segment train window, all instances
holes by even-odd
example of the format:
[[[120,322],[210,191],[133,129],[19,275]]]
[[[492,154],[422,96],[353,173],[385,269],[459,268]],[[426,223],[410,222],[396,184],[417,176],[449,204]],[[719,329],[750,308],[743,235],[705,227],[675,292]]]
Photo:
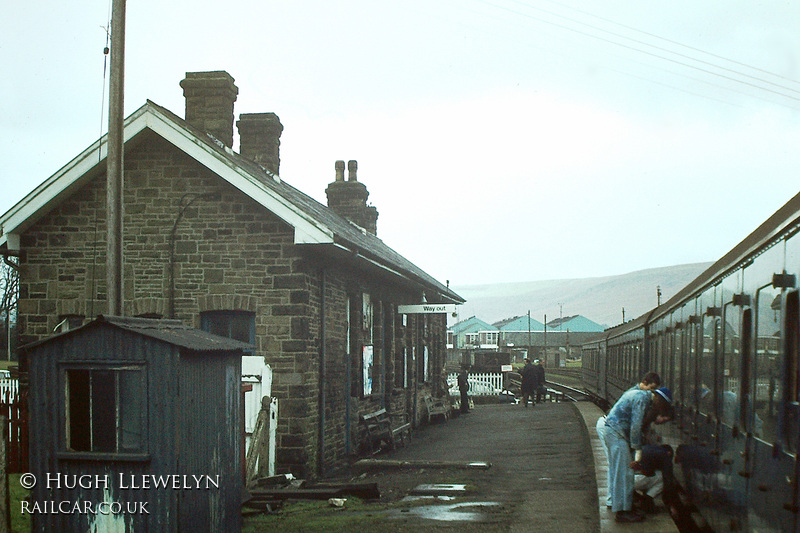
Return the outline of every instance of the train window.
[[[738,327],[740,323],[738,319],[739,309],[729,304],[725,308],[722,329],[722,344],[723,360],[721,382],[722,387],[721,398],[721,421],[731,427],[738,424],[738,400],[740,373],[741,368],[738,349],[740,344]]]
[[[678,404],[683,402],[682,386],[683,355],[683,333],[682,329],[677,328],[674,333],[673,338],[673,372],[672,376],[674,381],[672,389],[674,399]]]
[[[697,407],[698,374],[696,365],[698,364],[697,343],[697,328],[693,322],[689,321],[685,333],[685,342],[684,359],[682,366],[687,374],[683,381],[684,390],[683,395],[684,401],[688,403],[695,408]]]
[[[755,410],[753,433],[770,443],[775,442],[777,433],[777,423],[781,397],[780,384],[780,375],[782,368],[782,360],[779,349],[780,343],[780,310],[781,290],[770,286],[760,290],[757,297],[756,336],[756,351],[753,372],[755,376],[755,389],[753,393],[754,409]]]
[[[664,366],[663,371],[660,375],[662,379],[672,390],[674,396],[677,392],[675,385],[678,382],[672,378],[674,370],[673,359],[674,361],[674,341],[673,334],[668,331],[664,338]]]
[[[714,413],[715,383],[715,365],[714,363],[717,343],[719,326],[719,320],[714,317],[708,316],[704,319],[702,346],[699,363],[699,385],[697,389],[696,398],[697,406],[700,412],[707,415],[711,415]]]
[[[752,309],[747,308],[742,313],[742,319],[740,341],[741,365],[741,373],[738,396],[738,421],[741,427],[746,428],[749,426],[746,422],[749,400],[751,393],[750,381],[752,376],[752,350],[751,346],[752,334]]]
[[[799,430],[797,412],[800,399],[800,392],[798,385],[800,371],[798,357],[800,350],[800,333],[798,329],[800,325],[800,309],[798,291],[792,291],[787,294],[784,319],[785,340],[784,338],[785,354],[786,395],[784,399],[786,403],[784,435],[787,447],[790,451],[797,452],[797,435]]]

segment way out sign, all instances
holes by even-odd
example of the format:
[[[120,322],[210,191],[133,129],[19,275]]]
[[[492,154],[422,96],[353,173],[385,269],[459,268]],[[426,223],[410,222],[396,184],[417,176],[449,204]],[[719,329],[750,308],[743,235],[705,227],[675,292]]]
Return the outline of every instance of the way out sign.
[[[452,313],[456,313],[456,304],[417,304],[413,305],[398,305],[398,313],[403,314],[431,314]]]

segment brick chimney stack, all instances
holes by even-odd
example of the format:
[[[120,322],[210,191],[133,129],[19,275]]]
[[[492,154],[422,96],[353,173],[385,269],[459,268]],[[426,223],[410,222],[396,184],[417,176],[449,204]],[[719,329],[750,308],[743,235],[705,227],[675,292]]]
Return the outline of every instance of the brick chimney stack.
[[[186,103],[185,120],[202,131],[209,133],[229,147],[233,145],[234,102],[237,100],[238,90],[234,83],[234,79],[225,71],[211,71],[209,72],[186,72],[186,78],[179,83],[183,89]]]
[[[280,139],[283,127],[277,115],[273,113],[257,113],[253,114],[240,114],[240,119],[236,124],[239,132],[240,140],[240,154],[260,164],[274,174],[279,176],[280,159],[279,155]]]
[[[326,190],[328,201],[328,206],[337,213],[363,228],[373,235],[377,235],[377,224],[378,212],[374,206],[367,206],[366,202],[369,194],[365,185],[357,181],[357,162],[353,160],[348,162],[348,180],[344,181],[344,174],[345,162],[340,160],[335,162],[335,181],[329,184]]]

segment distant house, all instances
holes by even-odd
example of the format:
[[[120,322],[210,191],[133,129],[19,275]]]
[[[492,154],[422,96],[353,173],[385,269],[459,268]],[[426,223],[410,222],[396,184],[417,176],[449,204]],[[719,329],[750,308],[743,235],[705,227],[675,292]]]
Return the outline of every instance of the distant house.
[[[228,72],[188,73],[182,83],[186,106],[185,120],[149,100],[124,122],[124,314],[130,317],[175,318],[190,326],[251,344],[251,355],[263,357],[273,370],[272,394],[279,399],[277,472],[310,478],[351,459],[360,444],[359,415],[384,407],[418,423],[424,416],[419,397],[447,387],[439,382],[445,359],[446,315],[400,315],[398,305],[423,303],[462,303],[462,298],[377,238],[377,208],[367,204],[368,190],[357,178],[357,162],[349,161],[346,181],[344,161],[336,161],[325,206],[292,186],[279,175],[279,144],[283,127],[274,113],[241,114],[238,121],[240,154],[233,151],[234,106],[238,90]],[[44,340],[56,329],[64,331],[106,312],[106,140],[104,136],[46,180],[0,218],[0,247],[20,257],[20,288],[18,324],[22,343]]]
[[[531,350],[532,356],[544,360],[546,365],[552,367],[564,366],[566,360],[578,356],[580,345],[604,331],[603,327],[587,318],[580,315],[575,315],[548,321],[546,328],[532,336],[532,345]],[[517,334],[516,338],[522,340],[525,336]]]
[[[528,346],[531,345],[535,332],[540,332],[544,330],[544,324],[533,318],[528,315],[517,316],[498,321],[493,324],[500,332],[498,350],[507,352],[511,354],[511,360],[515,362],[521,362],[523,357],[527,357],[529,353]]]
[[[574,315],[567,317],[559,318],[548,322],[547,326],[548,330],[555,331],[588,332],[600,332],[604,331],[604,327],[581,315]]]
[[[448,346],[459,349],[496,349],[498,345],[499,330],[500,329],[474,316],[455,324],[448,329]]]
[[[494,323],[493,325],[498,328],[501,333],[512,332],[543,331],[544,327],[543,323],[527,315],[522,316],[518,316],[502,320]]]
[[[457,371],[462,364],[472,365],[475,361],[474,354],[478,351],[498,351],[499,330],[494,326],[474,316],[449,326],[447,333],[447,367],[449,371]]]
[[[519,361],[524,356],[543,359],[548,366],[561,366],[567,359],[577,355],[578,346],[604,330],[602,326],[581,315],[577,315],[556,319],[548,322],[547,327],[541,322],[524,315],[509,318],[490,324],[474,316],[451,326],[448,330],[448,362],[455,361],[470,362],[469,354],[482,350],[492,350],[509,353],[512,361]],[[497,340],[494,344],[484,343],[487,339]]]

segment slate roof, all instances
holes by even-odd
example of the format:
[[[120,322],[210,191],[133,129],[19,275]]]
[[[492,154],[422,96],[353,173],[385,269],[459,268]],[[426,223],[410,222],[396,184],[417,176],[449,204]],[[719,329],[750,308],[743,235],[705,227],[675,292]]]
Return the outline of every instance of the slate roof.
[[[425,294],[431,303],[463,303],[464,299],[388,246],[383,241],[292,186],[260,165],[236,153],[209,134],[204,133],[170,111],[148,100],[146,104],[126,119],[124,128],[132,130],[125,133],[126,143],[137,134],[132,125],[150,129],[174,144],[175,138],[185,143],[184,151],[199,145],[202,149],[194,156],[200,164],[214,164],[225,179],[237,182],[241,190],[263,204],[278,203],[282,211],[275,215],[290,213],[294,222],[300,221],[312,234],[303,241],[304,235],[297,236],[297,225],[292,224],[296,229],[296,242],[301,246],[322,244],[333,249],[345,250],[352,256],[418,284],[429,291]],[[8,233],[23,228],[53,207],[49,204],[57,201],[61,195],[69,193],[81,179],[97,165],[105,164],[105,136],[46,181],[0,218],[0,246],[6,241]],[[319,235],[331,237],[328,242],[321,241]]]
[[[334,236],[343,244],[355,246],[362,252],[376,259],[401,270],[417,278],[419,282],[429,285],[450,300],[463,303],[465,300],[388,246],[379,238],[363,229],[316,200],[295,188],[259,164],[224,147],[221,143],[215,142],[213,137],[200,131],[170,111],[148,100],[147,104],[155,108],[183,127],[192,131],[201,139],[230,160],[237,166],[247,171],[267,187],[278,193],[315,220],[320,221],[334,232]]]

